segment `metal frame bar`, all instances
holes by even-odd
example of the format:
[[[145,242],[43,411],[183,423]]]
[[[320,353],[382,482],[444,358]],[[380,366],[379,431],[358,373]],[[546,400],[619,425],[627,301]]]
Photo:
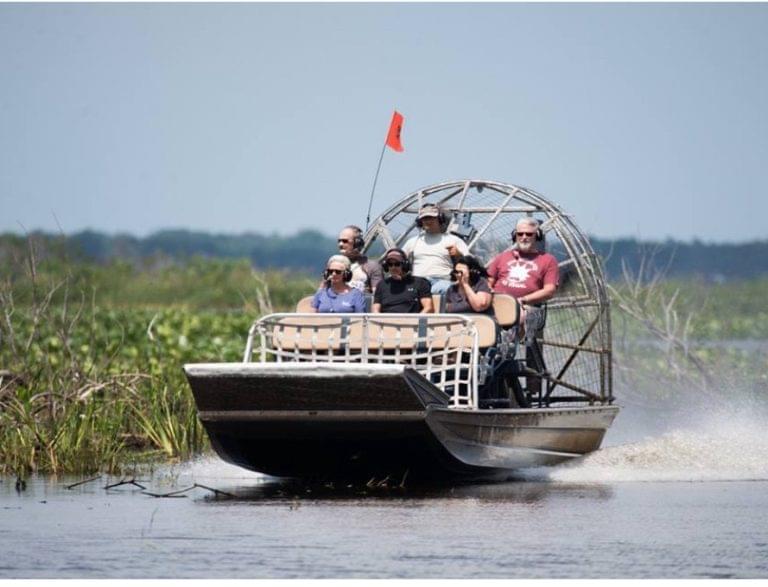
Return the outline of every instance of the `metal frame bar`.
[[[591,335],[598,341],[593,346],[602,347],[603,351],[591,356],[590,361],[599,372],[593,384],[600,387],[601,402],[613,402],[611,355],[612,357],[611,321],[608,296],[605,285],[603,268],[587,237],[575,224],[572,217],[558,206],[533,190],[522,186],[486,180],[465,178],[431,185],[411,193],[385,210],[374,225],[375,230],[369,230],[366,235],[366,243],[376,238],[383,228],[393,221],[398,234],[382,233],[382,239],[402,243],[413,231],[413,219],[407,216],[418,213],[418,204],[428,201],[440,203],[447,212],[462,212],[494,215],[490,222],[483,222],[482,230],[472,239],[470,251],[481,250],[490,255],[494,249],[495,239],[491,238],[494,223],[503,215],[537,214],[543,216],[543,227],[560,241],[566,258],[561,260],[560,267],[573,266],[574,286],[583,290],[583,295],[555,296],[548,304],[549,311],[567,311],[570,307],[578,313],[597,307],[598,323],[591,326],[592,316],[574,328],[591,328]],[[575,330],[563,339],[554,340],[552,346],[565,347],[583,334],[581,330]],[[567,356],[551,366],[564,376],[573,365],[573,359],[563,368]],[[487,191],[481,198],[475,194],[474,189]],[[556,395],[551,395],[550,401],[558,401]],[[452,197],[455,203],[450,205]],[[483,244],[490,245],[482,249]],[[404,220],[403,228],[399,228]]]

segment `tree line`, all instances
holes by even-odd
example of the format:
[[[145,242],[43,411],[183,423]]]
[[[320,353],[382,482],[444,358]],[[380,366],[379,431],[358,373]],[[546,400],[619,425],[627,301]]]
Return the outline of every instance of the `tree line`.
[[[314,230],[302,230],[293,235],[246,233],[236,235],[184,230],[162,230],[141,238],[127,234],[110,235],[87,229],[67,236],[35,231],[27,236],[11,233],[0,234],[0,261],[18,255],[29,247],[30,242],[35,243],[41,254],[63,256],[73,260],[103,264],[117,259],[138,262],[173,263],[199,256],[211,258],[246,258],[256,269],[286,269],[312,274],[317,272],[336,249],[335,238]],[[641,263],[651,261],[669,277],[694,277],[716,282],[754,278],[768,275],[768,239],[739,243],[706,243],[696,240],[689,242],[669,240],[658,242],[633,239],[607,239],[591,238],[590,242],[598,255],[603,258],[607,275],[611,279],[620,278],[624,265],[636,273]]]

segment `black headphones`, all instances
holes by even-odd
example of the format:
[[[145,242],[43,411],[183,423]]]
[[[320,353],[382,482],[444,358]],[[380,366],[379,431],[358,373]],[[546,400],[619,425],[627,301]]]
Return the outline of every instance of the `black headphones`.
[[[449,220],[445,213],[440,206],[432,204],[426,203],[421,206],[420,211],[428,206],[437,208],[438,212],[438,219],[441,231],[445,231],[449,224]],[[416,221],[416,225],[419,229],[423,227],[423,223],[422,219],[417,217]]]
[[[365,241],[363,237],[363,232],[361,228],[355,225],[348,225],[343,228],[353,230],[355,234],[353,238],[353,250],[361,251],[365,245]]]
[[[480,271],[474,268],[469,268],[469,281],[470,285],[474,286],[478,281],[481,275]],[[451,273],[451,282],[458,282],[458,278],[455,268]]]
[[[543,232],[541,228],[541,223],[536,220],[537,226],[535,236],[535,241],[540,242],[544,240],[544,236]],[[516,226],[511,235],[511,239],[513,243],[517,243],[517,231]]]
[[[401,258],[401,262],[403,273],[405,274],[409,273],[411,269],[411,265],[410,261],[408,257],[402,249],[398,248],[389,248],[384,254],[380,261],[382,268],[385,273],[389,273],[389,265],[387,261],[387,257],[390,253],[395,252],[399,254]]]
[[[461,264],[466,265],[469,271],[469,279],[470,285],[474,286],[479,281],[480,277],[486,277],[488,276],[487,272],[473,265],[478,261],[473,256],[462,256],[454,261],[454,268],[451,273],[451,281],[458,281],[455,271],[456,265]]]
[[[353,275],[351,270],[345,269],[342,275],[344,281],[348,283],[352,280]],[[327,281],[331,276],[331,269],[326,268],[323,274],[323,279]]]

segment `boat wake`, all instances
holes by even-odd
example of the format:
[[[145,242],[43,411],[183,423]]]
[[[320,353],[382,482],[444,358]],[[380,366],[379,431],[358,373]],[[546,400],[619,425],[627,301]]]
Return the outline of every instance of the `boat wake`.
[[[550,469],[547,473],[549,480],[561,482],[683,481],[703,481],[768,480],[768,429],[763,418],[758,417],[756,413],[741,414],[725,413],[709,414],[697,422],[633,442],[607,447],[569,464]]]
[[[270,479],[268,476],[253,472],[225,462],[214,454],[199,457],[182,463],[164,466],[157,470],[153,476],[156,481],[166,480],[170,484],[175,486],[199,484],[218,487],[221,482],[231,485],[240,483],[251,485]]]

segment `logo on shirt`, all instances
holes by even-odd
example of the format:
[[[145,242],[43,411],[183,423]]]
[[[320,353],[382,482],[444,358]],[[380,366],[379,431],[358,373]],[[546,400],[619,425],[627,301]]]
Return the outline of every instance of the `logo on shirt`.
[[[521,258],[511,260],[507,264],[508,274],[501,282],[509,288],[525,288],[529,276],[537,270],[537,266],[533,261]]]

